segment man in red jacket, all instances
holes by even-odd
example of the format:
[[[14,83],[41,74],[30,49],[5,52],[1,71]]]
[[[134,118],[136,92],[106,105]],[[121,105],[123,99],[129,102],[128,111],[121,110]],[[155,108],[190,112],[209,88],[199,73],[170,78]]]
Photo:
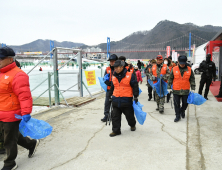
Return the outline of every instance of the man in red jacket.
[[[0,110],[0,132],[3,132],[4,140],[4,145],[7,155],[4,161],[4,166],[1,170],[13,170],[17,168],[15,160],[17,156],[17,144],[29,150],[29,154],[28,157],[31,158],[34,154],[39,143],[39,140],[30,139],[27,137],[23,137],[19,131],[19,126],[20,120],[15,118],[15,114],[21,115],[23,120],[27,122],[31,119],[30,113],[32,112],[32,99],[30,90],[29,85],[29,78],[27,74],[17,67],[13,57],[16,56],[14,52],[11,48],[7,47],[2,47],[0,50]]]

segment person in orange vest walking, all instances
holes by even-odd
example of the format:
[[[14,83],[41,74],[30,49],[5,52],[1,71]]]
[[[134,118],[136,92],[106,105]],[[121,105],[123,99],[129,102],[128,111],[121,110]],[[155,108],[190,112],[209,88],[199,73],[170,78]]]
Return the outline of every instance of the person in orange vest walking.
[[[163,64],[163,57],[160,55],[158,55],[156,59],[157,59],[157,64],[152,66],[152,70],[150,74],[151,79],[153,82],[153,84],[157,83],[157,82],[161,75],[162,75],[162,79],[165,81],[167,81],[170,74],[170,72],[168,66],[165,64]],[[157,104],[157,109],[155,109],[161,113],[161,115],[164,111],[164,108],[165,96],[161,97],[155,92],[155,96]]]
[[[101,119],[102,122],[106,122],[107,121],[110,109],[111,102],[109,100],[109,91],[111,87],[111,83],[113,72],[114,74],[114,69],[113,65],[114,65],[116,60],[118,60],[118,58],[116,54],[112,54],[109,58],[108,61],[110,61],[110,66],[106,68],[105,74],[103,75],[109,74],[109,80],[106,80],[105,83],[107,85],[107,89],[105,101],[104,108],[104,118]]]
[[[148,91],[148,98],[149,96],[148,101],[151,101],[152,97],[152,91],[155,91],[154,90],[150,84],[148,83],[148,79],[152,78],[151,77],[150,74],[152,70],[152,66],[155,65],[156,65],[156,60],[154,59],[153,58],[150,62],[149,66],[148,64],[145,70],[145,73],[147,77],[147,81]],[[155,102],[155,93],[153,92],[154,94],[153,93],[154,99]]]
[[[6,157],[4,161],[4,166],[2,170],[13,170],[18,167],[15,161],[18,152],[17,148],[17,144],[29,150],[28,158],[31,158],[35,153],[37,147],[40,141],[38,140],[31,139],[27,137],[23,137],[19,130],[19,124],[21,120],[15,118],[15,114],[20,115],[25,122],[29,121],[31,117],[30,115],[32,111],[32,98],[29,85],[29,79],[28,75],[16,66],[14,59],[15,54],[12,48],[6,47],[2,47],[0,50],[0,132],[3,132],[4,140],[4,145],[6,152]]]
[[[173,68],[169,77],[168,84],[168,89],[171,89],[171,84],[172,86],[173,93],[174,99],[174,105],[176,116],[176,117],[173,122],[177,122],[182,118],[180,117],[185,118],[185,111],[188,105],[187,100],[190,90],[191,87],[191,90],[195,91],[195,85],[196,87],[194,74],[191,68],[186,64],[187,60],[187,57],[185,56],[179,56],[178,59],[178,66],[174,67]],[[182,106],[180,106],[180,102],[182,99]]]
[[[137,104],[138,100],[137,98],[139,95],[139,91],[138,84],[133,74],[127,71],[125,67],[124,66],[124,61],[118,60],[117,60],[114,65],[115,72],[114,73],[112,77],[112,81],[111,88],[109,92],[109,96],[111,101],[112,101],[113,110],[112,121],[112,131],[114,131],[110,134],[110,138],[121,134],[121,117],[122,113],[124,114],[130,127],[131,131],[135,131],[136,129],[136,122],[134,114],[134,110],[132,105],[133,103],[133,99]]]
[[[173,64],[169,58],[165,58],[164,61],[164,65],[165,63],[168,67],[171,73],[172,68],[176,66],[176,65]],[[171,96],[171,92],[167,94],[167,102],[168,104]]]

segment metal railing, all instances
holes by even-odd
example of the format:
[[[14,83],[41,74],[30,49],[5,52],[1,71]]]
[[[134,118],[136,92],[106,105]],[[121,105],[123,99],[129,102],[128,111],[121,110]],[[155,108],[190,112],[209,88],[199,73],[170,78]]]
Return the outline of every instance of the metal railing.
[[[52,104],[52,97],[51,92],[54,91],[55,103],[56,106],[60,104],[60,100],[59,95],[61,95],[65,102],[68,107],[69,105],[64,96],[63,93],[68,92],[78,92],[80,97],[83,97],[83,87],[85,87],[91,98],[92,96],[92,95],[86,85],[83,81],[82,79],[83,75],[82,60],[82,54],[80,49],[73,49],[58,47],[56,47],[51,51],[36,64],[27,74],[29,74],[39,65],[43,62],[46,57],[53,53],[53,72],[48,72],[48,76],[36,86],[31,90],[31,92],[35,91],[37,88],[41,87],[43,83],[45,83],[48,79],[48,88],[45,90],[33,100],[33,102],[37,100],[44,94],[48,91],[49,101],[49,105],[51,108]],[[60,89],[59,86],[59,75],[62,74],[70,74],[77,75],[77,83],[76,83],[67,89]],[[68,50],[73,51],[74,56],[72,57],[58,68],[58,51],[56,50]],[[78,72],[58,72],[63,68],[70,62],[75,58],[77,58],[78,70]],[[98,66],[101,70],[101,77],[103,77],[102,73],[102,69],[103,63],[100,63],[102,67]],[[78,85],[77,90],[72,90],[73,86],[74,87]],[[54,83],[52,84],[51,78],[53,77],[54,79]],[[51,88],[54,87],[54,89]]]

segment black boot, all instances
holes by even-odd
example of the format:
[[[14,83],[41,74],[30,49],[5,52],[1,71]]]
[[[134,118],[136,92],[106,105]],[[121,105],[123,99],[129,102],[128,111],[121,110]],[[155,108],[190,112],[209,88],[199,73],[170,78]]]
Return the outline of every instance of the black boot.
[[[185,118],[185,111],[181,110],[181,117],[184,118]]]
[[[102,122],[106,122],[108,118],[108,116],[106,116],[102,119],[101,120]]]
[[[149,98],[148,101],[151,101],[152,98]]]
[[[176,119],[175,117],[174,122],[177,122],[181,119],[180,116],[176,116]]]
[[[156,110],[158,111],[159,110],[159,106],[158,104]]]
[[[112,137],[119,135],[121,135],[121,132],[112,132],[112,134],[111,132],[109,136]]]

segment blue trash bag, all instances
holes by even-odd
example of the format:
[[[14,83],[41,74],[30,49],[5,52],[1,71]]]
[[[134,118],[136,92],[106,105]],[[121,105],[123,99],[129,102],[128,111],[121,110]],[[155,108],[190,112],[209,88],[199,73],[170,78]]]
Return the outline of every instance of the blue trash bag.
[[[103,91],[107,92],[107,85],[105,83],[104,79],[102,77],[98,77],[100,84],[100,86],[105,90]]]
[[[138,122],[142,125],[144,124],[146,117],[147,113],[142,111],[142,109],[143,105],[141,103],[140,105],[140,101],[139,103],[138,101],[136,105],[135,101],[133,101],[133,106],[136,117]]]
[[[142,91],[139,87],[139,96],[142,92]]]
[[[156,89],[156,94],[157,92],[158,96],[163,97],[169,93],[167,90],[167,85],[168,85],[162,78],[161,81],[161,88],[162,86],[161,91],[161,96],[160,93],[160,80],[159,77],[157,83],[154,84],[154,88]]]
[[[206,99],[201,95],[197,93],[190,92],[188,96],[187,102],[188,104],[201,105],[206,102]]]
[[[46,122],[42,120],[37,120],[39,119],[32,118],[27,122],[24,121],[20,115],[16,115],[14,116],[18,119],[22,119],[19,125],[19,130],[21,134],[25,137],[29,136],[30,137],[33,139],[39,139],[44,138],[49,135],[51,134],[53,128]]]
[[[154,89],[153,81],[149,79],[148,78],[148,82],[153,89]]]
[[[110,77],[110,74],[106,74],[104,77],[104,81],[109,81]]]

